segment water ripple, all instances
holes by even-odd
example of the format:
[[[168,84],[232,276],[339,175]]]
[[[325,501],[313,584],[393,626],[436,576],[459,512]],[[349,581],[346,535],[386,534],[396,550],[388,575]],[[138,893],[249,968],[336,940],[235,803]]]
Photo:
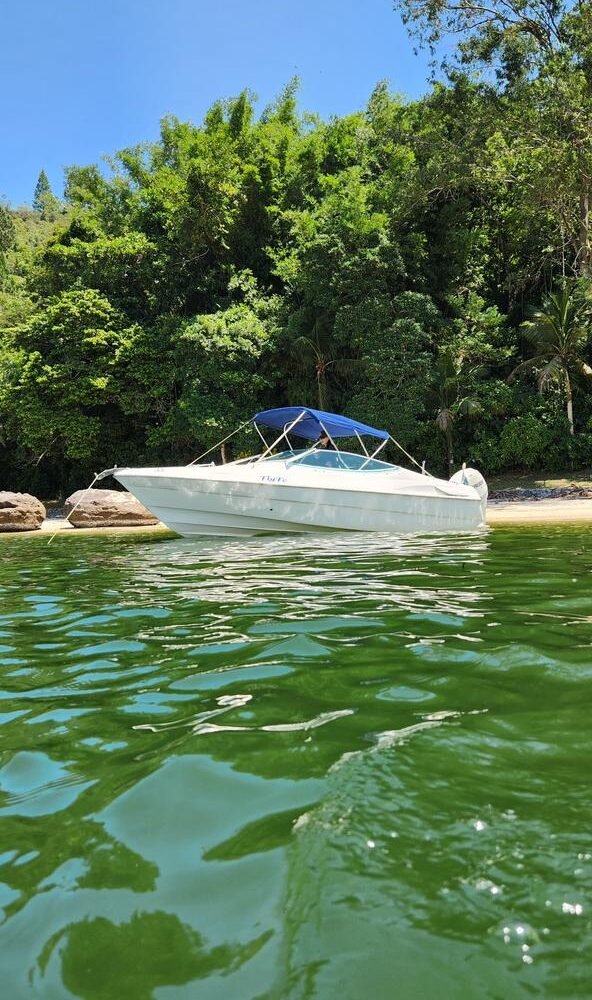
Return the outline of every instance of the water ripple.
[[[589,997],[587,947],[592,927],[592,812],[587,784],[591,743],[587,706],[592,638],[589,532],[574,528],[512,531],[442,538],[359,536],[151,542],[137,535],[73,540],[58,537],[49,549],[37,539],[0,540],[0,700],[0,953],[5,991],[11,996],[73,996],[119,1000],[121,995],[214,998],[255,996],[277,998],[391,996],[394,981],[400,997]]]

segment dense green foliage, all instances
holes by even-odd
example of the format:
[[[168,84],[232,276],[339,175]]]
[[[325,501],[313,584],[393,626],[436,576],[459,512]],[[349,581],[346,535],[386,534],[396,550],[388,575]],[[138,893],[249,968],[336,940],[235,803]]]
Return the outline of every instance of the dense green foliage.
[[[588,186],[592,163],[592,39],[586,18],[545,0],[536,19],[529,5],[492,4],[490,22],[482,26],[466,4],[464,21],[455,24],[458,8],[441,0],[402,0],[400,6],[423,39],[434,43],[447,29],[460,32],[459,61],[489,67],[481,78],[458,64],[419,101],[407,102],[378,84],[365,110],[326,122],[298,112],[293,84],[257,118],[251,93],[214,104],[201,125],[165,118],[158,142],[120,151],[107,174],[93,166],[66,170],[65,203],[38,204],[36,212],[0,210],[0,463],[3,486],[17,485],[45,494],[82,485],[93,470],[118,463],[187,461],[262,407],[302,402],[333,408],[389,428],[415,456],[440,473],[457,460],[475,462],[487,475],[505,468],[580,466],[590,461],[591,431]],[[549,311],[562,305],[569,322],[559,351],[550,333]],[[233,442],[234,455],[252,446],[247,433]]]

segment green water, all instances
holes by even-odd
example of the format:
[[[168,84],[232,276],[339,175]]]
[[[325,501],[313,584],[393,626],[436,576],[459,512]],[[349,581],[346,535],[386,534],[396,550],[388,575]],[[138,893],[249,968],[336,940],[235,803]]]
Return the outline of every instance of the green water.
[[[590,997],[592,900],[591,698],[592,672],[592,533],[580,528],[502,530],[483,536],[432,539],[344,536],[203,542],[126,537],[0,539],[0,989],[3,999],[81,997],[85,1000],[245,1000],[319,998],[342,1000]]]

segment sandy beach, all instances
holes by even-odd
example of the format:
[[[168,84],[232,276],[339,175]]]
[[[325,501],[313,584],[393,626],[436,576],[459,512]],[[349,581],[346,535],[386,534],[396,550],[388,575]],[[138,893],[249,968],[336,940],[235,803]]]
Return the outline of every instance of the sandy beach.
[[[95,535],[108,533],[113,534],[124,534],[169,535],[173,534],[164,524],[131,526],[107,527],[77,528],[64,518],[51,518],[44,521],[39,531],[50,536],[59,533],[65,533],[80,536]],[[37,534],[37,532],[27,532],[19,534]]]
[[[533,501],[493,501],[488,504],[487,513],[487,524],[493,527],[508,525],[551,524],[581,523],[592,522],[592,499],[564,497],[544,499]]]

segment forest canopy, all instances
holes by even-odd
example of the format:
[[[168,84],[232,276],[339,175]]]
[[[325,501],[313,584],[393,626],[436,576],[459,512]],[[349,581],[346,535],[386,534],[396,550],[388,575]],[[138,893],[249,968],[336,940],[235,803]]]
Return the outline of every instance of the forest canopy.
[[[552,2],[493,5],[491,24],[478,24],[470,4],[453,5],[441,0],[404,0],[403,13],[420,39],[433,45],[450,29],[461,32],[458,59],[420,101],[405,100],[378,83],[364,110],[326,121],[298,109],[296,80],[263,112],[250,92],[214,104],[199,125],[166,117],[157,141],[119,151],[106,167],[72,166],[66,172],[63,200],[55,196],[43,171],[30,209],[0,208],[0,485],[51,495],[85,484],[94,470],[116,464],[187,462],[256,412],[271,406],[303,403],[333,409],[387,428],[435,473],[466,459],[488,474],[510,468],[577,467],[589,462],[592,434],[591,302],[588,205],[592,152],[592,45],[586,20]],[[233,445],[237,456],[255,444],[243,435]]]

